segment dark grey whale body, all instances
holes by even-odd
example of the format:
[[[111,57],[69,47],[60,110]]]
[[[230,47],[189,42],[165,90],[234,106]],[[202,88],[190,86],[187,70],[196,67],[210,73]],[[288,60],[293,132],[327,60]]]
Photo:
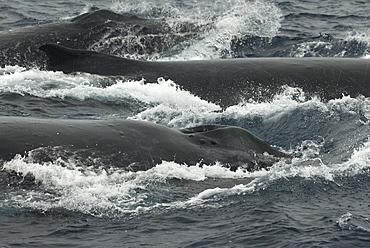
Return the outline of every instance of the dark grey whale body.
[[[187,61],[139,61],[122,58],[106,54],[83,50],[75,50],[51,44],[47,44],[40,47],[49,57],[48,69],[62,71],[66,73],[81,72],[104,75],[120,75],[133,79],[145,78],[147,82],[156,82],[159,77],[167,78],[172,80],[183,88],[204,99],[225,107],[237,104],[243,99],[264,100],[271,99],[284,85],[301,88],[305,92],[319,96],[324,100],[339,98],[346,94],[356,98],[359,94],[370,98],[370,61],[365,59],[341,58],[257,58]]]
[[[97,159],[106,167],[119,167],[133,171],[146,170],[164,161],[173,161],[189,165],[204,164],[213,164],[219,162],[235,171],[239,167],[249,171],[267,168],[277,161],[277,157],[286,157],[287,155],[273,148],[266,142],[259,139],[246,130],[238,127],[209,125],[179,130],[175,130],[159,125],[147,122],[126,120],[99,120],[39,119],[24,117],[0,117],[0,160],[7,161],[12,159],[17,154],[24,155],[31,151],[30,156],[38,162],[49,161],[65,155],[66,159],[74,158],[84,163],[93,159]]]
[[[86,49],[96,48],[102,51],[111,53],[113,49],[110,46],[107,41],[111,39],[117,43],[122,43],[122,52],[132,52],[130,49],[143,54],[158,53],[169,50],[178,43],[191,39],[199,35],[199,31],[202,27],[187,23],[180,23],[174,26],[171,26],[161,19],[148,19],[142,18],[129,14],[118,14],[108,10],[99,10],[89,13],[83,14],[70,20],[24,27],[0,32],[0,66],[11,65],[15,65],[28,67],[39,66],[46,60],[45,55],[37,50],[40,46],[46,43],[54,43],[73,48]],[[129,39],[125,40],[125,36],[131,36],[140,37],[140,39]],[[133,40],[139,40],[139,44],[133,44],[127,43]],[[119,46],[116,44],[112,44],[114,47]]]

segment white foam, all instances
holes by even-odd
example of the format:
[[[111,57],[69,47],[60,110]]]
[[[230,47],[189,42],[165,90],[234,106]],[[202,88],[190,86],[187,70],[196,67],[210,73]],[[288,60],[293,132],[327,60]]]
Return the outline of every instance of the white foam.
[[[361,42],[368,44],[370,44],[370,30],[365,30],[359,31],[361,30],[354,30],[356,31],[347,32],[345,39],[347,41],[355,40]]]
[[[174,162],[166,161],[147,172],[150,173],[158,173],[166,178],[173,178],[186,180],[199,181],[203,181],[210,178],[226,178],[230,179],[247,178],[254,177],[259,174],[264,173],[264,169],[260,172],[256,172],[252,173],[241,170],[234,172],[227,168],[222,166],[222,164],[218,163],[215,165],[210,166],[204,165],[202,167],[198,166],[191,166],[181,165]]]
[[[265,119],[271,119],[278,118],[298,108],[303,109],[318,108],[323,108],[323,105],[319,98],[315,97],[312,98],[306,97],[305,93],[299,88],[291,87],[284,86],[282,93],[276,94],[272,100],[273,101],[260,102],[256,102],[252,101],[248,102],[243,102],[237,105],[227,108],[224,113],[227,116],[257,116],[261,117]]]
[[[182,128],[210,123],[217,123],[221,120],[231,120],[240,118],[245,119],[250,119],[259,118],[263,121],[276,121],[283,116],[288,115],[293,111],[298,109],[302,111],[309,110],[319,111],[328,116],[336,115],[342,113],[347,113],[355,115],[364,116],[359,121],[366,125],[370,119],[370,98],[360,96],[356,98],[352,98],[348,96],[344,96],[339,99],[334,99],[327,102],[323,102],[317,97],[307,97],[301,89],[292,87],[284,87],[283,92],[276,95],[271,101],[261,102],[250,101],[242,102],[237,105],[234,105],[222,110],[216,105],[205,102],[190,101],[189,97],[189,104],[181,105],[163,103],[159,102],[156,106],[149,108],[139,113],[131,118],[135,119],[154,122],[176,128]]]
[[[191,60],[214,59],[229,57],[232,57],[232,52],[231,47],[232,41],[249,36],[272,37],[276,36],[281,25],[282,15],[281,11],[273,4],[262,1],[253,1],[249,2],[239,1],[234,1],[234,5],[215,18],[214,25],[215,27],[203,35],[203,39],[195,42],[179,54],[165,59],[168,60]]]
[[[113,216],[123,214],[130,214],[152,209],[161,206],[171,207],[184,204],[180,202],[173,202],[165,205],[158,203],[162,201],[159,196],[163,193],[158,191],[158,185],[164,184],[168,179],[177,179],[195,181],[203,181],[209,178],[238,178],[251,177],[253,174],[240,171],[234,173],[220,165],[199,167],[176,164],[175,162],[164,162],[149,170],[137,172],[128,172],[117,169],[95,171],[87,168],[83,168],[71,161],[57,161],[41,164],[29,162],[17,155],[14,159],[9,162],[4,163],[3,169],[8,170],[13,170],[24,175],[30,173],[34,176],[36,181],[42,184],[42,188],[47,192],[35,190],[29,191],[22,195],[13,195],[11,202],[16,205],[23,207],[29,207],[46,211],[53,208],[62,208],[80,211],[84,213],[100,216]],[[157,198],[154,202],[145,200],[152,197]]]
[[[204,105],[213,108],[218,108],[217,106],[204,100],[203,100],[187,91],[181,90],[177,84],[170,80],[164,80],[163,78],[159,78],[157,83],[144,83],[145,79],[138,82],[134,81],[123,82],[121,81],[116,84],[120,87],[124,87],[124,89],[115,89],[117,86],[113,85],[114,89],[112,90],[120,92],[128,92],[129,96],[131,97],[147,103],[160,103],[166,106],[174,106],[175,108],[179,106],[186,108],[193,105],[200,106]]]
[[[98,85],[98,81],[102,78],[95,75],[85,74],[69,75],[61,72],[45,71],[41,71],[37,69],[31,69],[27,70],[17,66],[6,66],[0,74],[0,92],[8,92],[17,93],[23,95],[28,94],[39,97],[60,97],[62,98],[68,96],[63,92],[80,87],[92,87],[93,84]]]
[[[290,56],[295,57],[303,57],[307,56],[312,57],[312,56],[317,57],[327,56],[334,57],[345,57],[347,53],[355,52],[354,53],[355,56],[360,51],[350,51],[355,48],[347,47],[346,43],[353,42],[358,46],[364,49],[362,58],[368,58],[369,54],[370,36],[369,30],[364,31],[360,31],[356,30],[356,31],[347,32],[345,36],[342,41],[312,41],[300,43],[295,49],[291,51]],[[357,44],[361,42],[363,44]]]
[[[176,0],[162,1],[147,1],[138,3],[137,1],[130,0],[128,1],[117,1],[113,3],[111,9],[117,12],[134,13],[151,18],[161,18],[165,17],[169,24],[189,22],[201,26],[204,24],[208,24],[213,27],[210,31],[200,34],[200,39],[189,41],[182,47],[182,52],[175,56],[158,58],[162,60],[179,60],[202,59],[212,59],[230,56],[231,52],[231,40],[245,37],[249,35],[265,37],[274,37],[279,31],[283,15],[280,9],[272,3],[263,0],[245,1],[239,0],[219,1],[192,1],[179,4]]]
[[[11,169],[24,174],[31,173],[35,176],[36,181],[41,182],[44,188],[51,193],[46,194],[41,191],[31,191],[22,197],[18,196],[13,197],[13,201],[17,203],[22,207],[29,207],[37,209],[46,210],[59,207],[67,209],[80,211],[84,213],[96,215],[109,215],[117,212],[124,213],[132,211],[132,205],[139,205],[145,200],[146,194],[135,194],[135,190],[145,190],[145,184],[140,184],[132,173],[125,173],[118,171],[109,174],[104,170],[97,172],[86,170],[83,172],[77,167],[71,166],[68,168],[60,166],[57,162],[41,164],[25,162],[22,158],[17,157],[4,165],[4,169]]]
[[[353,154],[349,160],[340,164],[324,164],[317,155],[317,148],[321,146],[320,144],[313,144],[310,148],[306,149],[304,156],[300,158],[294,158],[291,163],[287,163],[283,160],[275,164],[269,171],[263,172],[247,185],[237,185],[231,188],[217,188],[205,190],[189,200],[189,204],[211,200],[216,197],[223,197],[231,195],[236,195],[252,193],[252,192],[267,188],[269,184],[279,179],[286,179],[294,177],[300,177],[306,179],[313,179],[319,177],[329,181],[335,182],[335,178],[339,176],[354,176],[363,173],[365,169],[370,167],[370,140],[361,147],[353,152]]]
[[[362,120],[363,124],[368,124],[370,120],[370,98],[368,98],[361,96],[356,97],[358,98],[353,98],[349,96],[344,96],[340,99],[335,99],[328,101],[327,106],[328,110],[332,112],[337,112],[350,113],[355,115],[357,114],[362,115],[368,120]]]
[[[322,52],[322,50],[330,51],[334,45],[330,42],[320,41],[311,41],[309,42],[304,42],[298,45],[296,49],[291,51],[290,56],[293,57],[297,57],[314,56],[321,57],[321,56],[320,52]],[[340,54],[335,55],[340,57]]]
[[[339,227],[343,230],[349,230],[354,231],[358,230],[364,232],[370,232],[370,222],[368,217],[357,216],[349,212],[348,212],[344,214],[343,214],[336,222],[338,226]]]
[[[204,107],[211,110],[219,110],[218,106],[203,100],[187,91],[181,89],[172,81],[159,78],[157,83],[145,83],[144,79],[137,81],[127,81],[117,78],[115,79],[86,73],[82,73],[74,75],[65,74],[61,72],[43,71],[35,69],[26,70],[20,67],[6,66],[0,73],[0,92],[8,92],[17,93],[23,95],[28,94],[39,97],[46,98],[54,97],[63,99],[68,97],[80,100],[95,99],[104,102],[118,102],[127,101],[127,99],[136,99],[142,102],[158,104],[172,108],[182,108],[186,109],[192,106],[201,108]],[[101,83],[109,81],[110,85],[103,87]]]
[[[251,118],[258,117],[264,120],[270,120],[277,119],[286,114],[298,108],[303,109],[318,108],[324,111],[328,110],[327,106],[317,98],[307,98],[302,90],[298,88],[286,87],[281,94],[277,94],[271,102],[254,102],[256,101],[243,102],[237,105],[231,106],[221,111],[221,108],[214,104],[208,103],[201,104],[197,102],[193,104],[181,105],[176,105],[160,104],[154,107],[147,109],[132,118],[136,119],[154,122],[176,128],[181,128],[208,123],[217,123],[217,120],[224,119]]]

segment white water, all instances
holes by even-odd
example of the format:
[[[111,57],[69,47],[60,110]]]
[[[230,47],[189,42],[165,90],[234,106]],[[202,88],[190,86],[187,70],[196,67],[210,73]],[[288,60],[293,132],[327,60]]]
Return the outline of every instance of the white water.
[[[204,33],[200,34],[200,38],[183,44],[181,52],[174,56],[167,57],[160,54],[152,55],[132,55],[120,54],[124,57],[147,59],[174,60],[213,59],[231,56],[231,44],[233,40],[248,36],[274,37],[278,34],[283,16],[280,9],[271,2],[259,0],[247,1],[240,0],[216,1],[191,1],[179,6],[176,0],[160,1],[151,1],[139,2],[130,0],[128,1],[117,1],[112,5],[110,9],[119,13],[135,13],[141,16],[152,18],[161,18],[165,17],[167,22],[172,26],[181,23],[192,23],[201,26],[207,24],[213,26],[210,30]],[[141,44],[139,39],[134,39],[129,42],[137,42],[137,46],[145,46],[145,44]],[[104,42],[109,44],[109,40],[105,39]],[[111,42],[118,42],[114,38]]]
[[[288,180],[293,177],[301,177],[302,179],[315,180],[319,178],[334,182],[337,176],[346,176],[350,178],[360,173],[365,169],[370,167],[370,140],[359,149],[354,151],[351,157],[348,161],[338,164],[325,164],[315,156],[319,144],[313,144],[310,149],[305,150],[305,154],[300,158],[294,158],[291,163],[281,161],[274,165],[269,171],[263,170],[251,173],[239,170],[232,172],[221,165],[199,167],[182,165],[172,162],[164,162],[147,171],[135,172],[127,172],[117,169],[103,170],[96,172],[85,168],[83,169],[69,161],[63,161],[64,167],[58,160],[53,162],[41,164],[26,162],[22,157],[16,156],[12,161],[4,163],[4,169],[17,171],[25,175],[29,173],[35,176],[36,181],[42,183],[43,190],[36,190],[10,193],[9,204],[21,207],[29,207],[46,211],[53,208],[63,208],[99,216],[119,216],[123,214],[135,214],[160,208],[179,208],[197,206],[208,203],[212,205],[213,200],[220,199],[232,195],[250,194],[256,191],[268,188],[275,180],[284,179]],[[193,195],[184,195],[182,199],[170,199],[171,190],[168,186],[169,180],[177,179],[186,182],[186,181],[200,183],[215,179],[240,179],[247,178],[252,182],[223,188],[207,188],[198,193],[194,192]]]
[[[152,106],[129,118],[133,119],[154,122],[176,128],[181,128],[208,123],[213,123],[221,119],[253,118],[258,117],[265,121],[276,120],[297,109],[303,110],[312,109],[318,110],[329,116],[339,112],[345,112],[362,115],[370,121],[370,99],[363,97],[352,98],[347,96],[327,102],[322,102],[318,97],[308,97],[300,88],[284,87],[282,93],[275,95],[271,101],[263,102],[246,101],[223,110],[217,105],[203,100],[187,91],[181,89],[170,80],[158,79],[158,83],[145,83],[144,79],[137,81],[125,81],[120,78],[111,78],[85,73],[74,75],[63,74],[62,72],[41,71],[37,69],[26,70],[20,67],[8,66],[0,69],[0,93],[17,93],[21,95],[27,94],[41,98],[50,98],[54,97],[63,99],[68,97],[82,101],[89,99],[94,99],[104,103],[108,102],[120,104],[130,99],[149,104]],[[110,86],[103,87],[101,83],[110,81]]]

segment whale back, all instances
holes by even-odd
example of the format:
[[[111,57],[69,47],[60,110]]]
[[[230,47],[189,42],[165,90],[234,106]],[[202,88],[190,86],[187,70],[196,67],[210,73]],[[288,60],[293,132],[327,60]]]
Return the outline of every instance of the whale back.
[[[287,156],[244,129],[228,126],[209,125],[196,127],[178,131],[161,125],[139,121],[121,120],[60,120],[13,117],[0,117],[0,160],[9,160],[18,154],[24,156],[28,154],[34,162],[54,161],[57,157],[68,160],[72,158],[87,166],[92,166],[89,161],[99,161],[100,165],[109,167],[113,166],[135,171],[140,170],[146,170],[164,161],[174,161],[181,164],[191,165],[214,164],[218,162],[235,170],[241,168],[251,171],[270,167],[278,158]]]
[[[370,97],[370,74],[367,70],[370,66],[370,60],[362,59],[338,58],[255,58],[188,61],[140,61],[121,58],[106,54],[79,50],[78,59],[73,59],[60,64],[50,64],[48,69],[55,70],[60,70],[68,73],[77,71],[103,75],[120,75],[132,79],[144,79],[148,82],[156,83],[159,77],[172,80],[182,88],[205,100],[218,104],[222,107],[227,107],[238,104],[243,100],[266,101],[270,100],[287,86],[300,88],[309,96],[319,96],[323,101],[342,97],[344,95],[355,97],[362,95],[366,97]],[[71,58],[63,47],[47,44],[41,49],[52,48],[58,52],[48,54],[49,60],[60,61],[67,57]]]

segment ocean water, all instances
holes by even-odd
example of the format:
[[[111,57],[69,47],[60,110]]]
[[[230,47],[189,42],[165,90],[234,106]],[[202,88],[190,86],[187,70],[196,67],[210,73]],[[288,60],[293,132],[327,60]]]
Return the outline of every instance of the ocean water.
[[[336,247],[368,247],[370,243],[370,139],[370,99],[365,97],[352,98],[344,95],[339,99],[324,101],[297,88],[286,87],[270,101],[255,102],[246,100],[225,109],[179,88],[169,79],[159,79],[157,84],[82,73],[70,75],[33,68],[9,65],[0,69],[0,115],[48,118],[95,119],[130,119],[154,122],[176,129],[205,124],[233,125],[245,128],[271,144],[293,155],[292,161],[280,161],[267,171],[247,172],[239,170],[233,172],[218,164],[214,166],[190,167],[170,161],[166,161],[147,171],[129,172],[113,168],[100,170],[84,168],[73,160],[63,161],[59,159],[41,164],[31,162],[19,155],[0,165],[3,171],[14,171],[24,176],[33,178],[37,185],[0,186],[0,247]],[[370,5],[367,1],[269,1],[265,0],[193,1],[168,0],[120,1],[14,1],[0,1],[0,30],[4,31],[34,25],[63,21],[96,9],[108,9],[118,13],[130,13],[147,18],[163,18],[172,25],[190,22],[200,27],[212,23],[212,29],[200,29],[196,38],[177,43],[169,36],[164,39],[170,47],[153,51],[132,36],[124,36],[113,39],[108,36],[90,46],[91,50],[108,52],[123,57],[147,60],[170,60],[215,59],[249,57],[354,57],[365,60],[369,55],[370,33],[369,15]]]

